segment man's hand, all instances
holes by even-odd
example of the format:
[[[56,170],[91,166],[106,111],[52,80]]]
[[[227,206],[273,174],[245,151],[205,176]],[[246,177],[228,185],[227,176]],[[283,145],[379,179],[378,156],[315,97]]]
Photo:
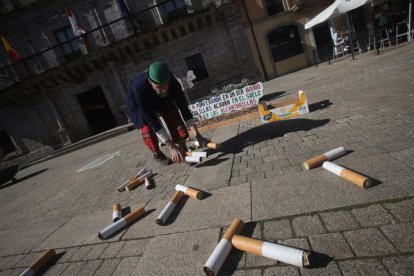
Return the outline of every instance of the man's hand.
[[[184,161],[185,160],[186,152],[185,150],[175,145],[171,147],[171,160],[175,163],[180,163]]]

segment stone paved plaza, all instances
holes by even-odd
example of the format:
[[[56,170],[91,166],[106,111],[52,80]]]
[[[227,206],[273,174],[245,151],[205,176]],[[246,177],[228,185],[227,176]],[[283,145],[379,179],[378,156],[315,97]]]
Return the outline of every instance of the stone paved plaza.
[[[298,90],[304,90],[312,112],[299,118],[263,125],[258,118],[206,131],[204,135],[223,144],[220,151],[210,151],[210,157],[196,166],[179,164],[162,167],[155,163],[136,130],[26,168],[17,173],[17,182],[0,185],[0,275],[17,275],[46,249],[53,248],[58,254],[53,263],[42,271],[48,275],[203,275],[202,267],[234,218],[238,217],[246,223],[243,235],[313,251],[331,257],[331,261],[313,269],[299,268],[269,259],[233,250],[222,267],[222,275],[412,275],[414,269],[414,46],[408,44],[384,51],[378,56],[372,52],[359,56],[309,68],[264,83],[266,94],[275,101],[296,96]],[[321,168],[306,171],[300,166],[303,161],[339,146],[344,146],[349,152],[333,162],[373,178],[378,185],[366,190],[352,184]],[[111,223],[113,202],[119,202],[124,209],[145,206],[146,215],[108,240],[98,240],[98,232]],[[201,201],[184,197],[164,227],[157,225],[155,220],[172,196],[178,182],[205,191],[209,196]],[[141,186],[130,192],[119,192],[115,189],[143,167],[154,171],[155,189],[148,190]],[[119,151],[119,155],[96,168],[78,172],[80,168],[101,157]]]

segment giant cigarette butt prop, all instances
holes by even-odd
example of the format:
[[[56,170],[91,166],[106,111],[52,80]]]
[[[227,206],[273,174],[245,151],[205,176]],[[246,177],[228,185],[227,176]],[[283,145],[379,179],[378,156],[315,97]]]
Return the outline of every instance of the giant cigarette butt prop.
[[[219,143],[215,143],[210,141],[211,142],[206,142],[201,144],[197,141],[194,142],[195,146],[200,147],[205,147],[211,149],[217,149],[221,146],[220,145]]]
[[[179,184],[177,184],[175,188],[177,191],[181,191],[187,195],[188,196],[197,199],[202,200],[204,196],[203,192],[196,189]]]
[[[151,182],[149,178],[150,177],[146,177],[144,178],[145,182],[145,187],[148,189],[150,189],[152,185],[151,186]]]
[[[22,276],[29,276],[34,275],[42,269],[49,261],[53,259],[56,254],[55,250],[51,249],[49,249],[43,254],[27,268],[19,275]]]
[[[231,242],[232,236],[241,232],[244,226],[244,222],[236,217],[230,226],[219,243],[214,250],[205,264],[203,269],[206,275],[213,276],[217,274],[221,268],[222,265],[230,252],[232,248]]]
[[[148,172],[134,180],[129,183],[125,186],[125,190],[127,191],[131,191],[132,190],[143,183],[144,182],[146,177],[148,177],[152,176],[152,171],[148,171]]]
[[[344,147],[339,147],[334,149],[305,161],[302,165],[306,170],[321,166],[323,162],[332,160],[345,154],[346,154],[346,151]]]
[[[236,248],[243,251],[253,254],[270,258],[279,261],[300,267],[309,267],[310,263],[309,259],[311,254],[310,252],[299,249],[277,244],[238,235],[234,235],[231,241],[232,245]]]
[[[328,161],[323,162],[323,168],[345,179],[354,184],[364,188],[369,188],[373,186],[374,186],[374,180],[350,170],[338,165]]]
[[[146,210],[145,212],[144,206],[135,210],[127,215],[116,222],[108,226],[101,231],[99,232],[98,237],[103,240],[107,239],[109,237],[126,226],[130,224],[140,217],[145,214]]]
[[[198,157],[205,158],[209,157],[207,155],[207,152],[193,151],[189,151],[188,153],[187,151],[187,156]]]
[[[112,207],[113,212],[112,221],[115,222],[122,218],[122,209],[120,204],[118,203],[114,203]]]
[[[145,177],[149,177],[153,175],[151,169],[150,171],[146,171],[144,168],[145,172],[143,173],[141,173],[143,170],[140,171],[141,175],[137,174],[137,175],[132,177],[124,183],[117,188],[117,191],[121,192],[126,189],[126,186],[130,184],[136,182],[134,181],[138,181],[138,184],[142,182],[143,181]]]
[[[174,195],[170,201],[163,210],[157,218],[156,221],[156,223],[160,225],[164,225],[168,218],[171,214],[182,197],[183,197],[184,193],[181,191],[176,191]]]

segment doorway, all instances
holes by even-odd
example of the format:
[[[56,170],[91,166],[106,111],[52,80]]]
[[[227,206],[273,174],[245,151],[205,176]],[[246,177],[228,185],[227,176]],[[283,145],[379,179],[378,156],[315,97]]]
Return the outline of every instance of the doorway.
[[[320,59],[321,62],[326,61],[332,58],[332,39],[328,24],[326,21],[325,23],[318,25],[313,28],[313,32],[317,49],[318,55]]]
[[[96,87],[92,89],[77,95],[78,100],[81,106],[86,118],[93,133],[93,134],[97,134],[118,126],[117,125],[115,118],[110,108],[101,88],[100,87]]]
[[[16,151],[17,149],[6,130],[0,130],[0,146],[2,153],[4,153],[6,155],[9,153]]]

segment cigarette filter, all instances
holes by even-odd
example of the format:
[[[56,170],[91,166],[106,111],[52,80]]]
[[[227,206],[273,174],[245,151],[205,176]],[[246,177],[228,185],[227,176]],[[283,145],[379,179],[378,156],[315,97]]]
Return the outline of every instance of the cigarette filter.
[[[217,149],[221,146],[220,145],[219,143],[209,142],[208,142],[201,144],[197,141],[194,142],[194,143],[196,147],[204,147],[212,149]]]
[[[197,163],[201,162],[201,157],[197,156],[185,156],[185,161],[189,163]]]
[[[205,264],[203,268],[205,274],[211,276],[215,276],[219,271],[222,265],[230,252],[232,248],[231,242],[232,236],[241,232],[244,226],[244,222],[236,217],[230,226],[219,243],[214,250]]]
[[[148,171],[148,172],[144,174],[136,179],[132,181],[125,186],[125,190],[130,191],[132,190],[141,184],[145,181],[145,177],[149,177],[153,175],[152,172],[153,171]]]
[[[142,181],[146,176],[151,176],[153,175],[151,170],[149,170],[144,173],[140,174],[142,175],[140,176],[137,175],[132,177],[124,183],[117,188],[117,191],[121,192],[126,189],[126,186],[136,181]],[[137,183],[139,184],[141,182]]]
[[[309,259],[310,255],[310,252],[295,248],[290,247],[283,245],[271,243],[264,241],[238,235],[234,235],[231,241],[232,245],[236,248],[243,251],[257,255],[262,256],[286,263],[300,267],[309,267],[310,265]]]
[[[144,178],[145,182],[145,187],[148,189],[152,188],[151,187],[151,183],[149,177],[146,177]]]
[[[325,161],[332,160],[345,154],[346,154],[346,149],[343,147],[339,147],[334,149],[305,161],[302,166],[307,170],[317,167],[321,166]]]
[[[50,249],[45,252],[35,261],[19,275],[22,276],[30,276],[34,275],[42,269],[49,261],[53,259],[56,254],[55,250],[51,249]]]
[[[145,212],[144,206],[135,210],[119,220],[103,229],[103,230],[99,232],[98,237],[103,240],[107,239],[109,237],[126,226],[130,224],[140,217],[145,214],[146,210]]]
[[[164,225],[168,218],[169,217],[184,194],[182,191],[176,191],[174,195],[170,201],[163,210],[157,218],[156,221],[156,223],[160,225]]]
[[[203,192],[196,189],[192,188],[179,184],[177,184],[175,188],[177,191],[181,191],[190,197],[201,200],[204,197]]]
[[[187,151],[187,156],[197,157],[206,158],[207,158],[207,152],[193,151],[189,151],[188,153]]]
[[[323,162],[323,168],[345,179],[354,184],[364,188],[369,188],[373,186],[374,186],[374,180],[350,170],[338,165],[328,161]]]
[[[122,218],[122,209],[120,204],[118,203],[114,203],[112,207],[113,213],[113,220],[111,221],[115,222]]]

